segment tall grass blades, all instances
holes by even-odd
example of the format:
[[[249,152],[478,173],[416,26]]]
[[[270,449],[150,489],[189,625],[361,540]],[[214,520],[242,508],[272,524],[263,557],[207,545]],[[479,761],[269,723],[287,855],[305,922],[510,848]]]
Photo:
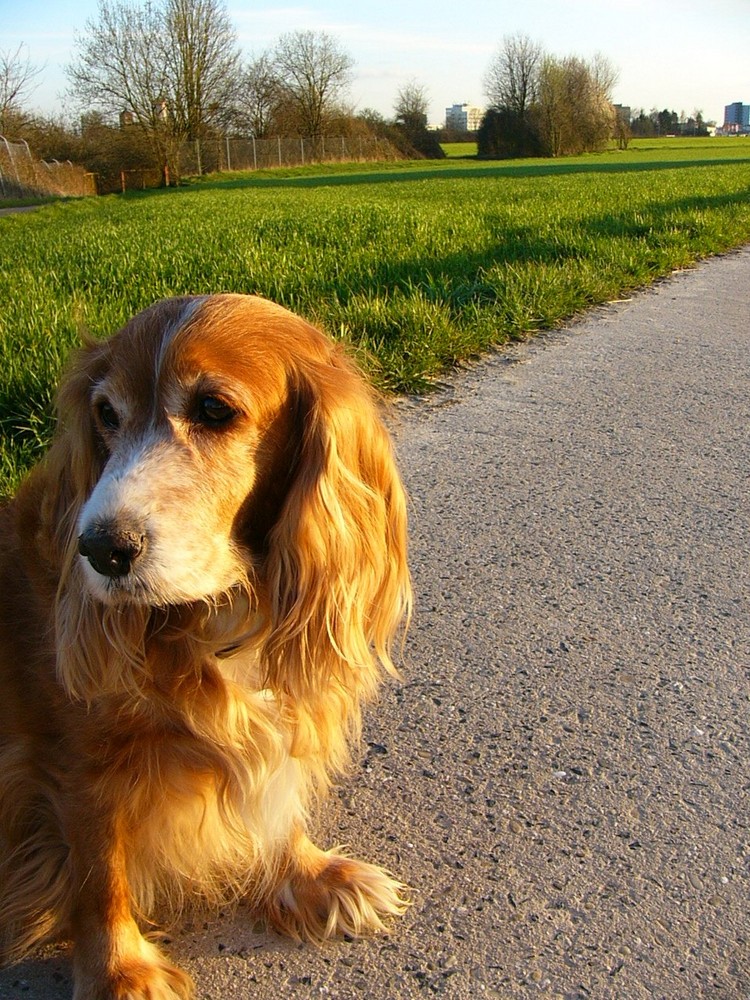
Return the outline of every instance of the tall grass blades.
[[[234,291],[264,295],[310,318],[347,342],[381,389],[417,393],[453,364],[503,342],[555,324],[590,305],[613,298],[699,258],[750,241],[750,149],[740,140],[704,140],[691,144],[657,145],[577,159],[490,164],[469,160],[301,169],[206,180],[176,191],[135,194],[48,206],[34,214],[0,219],[0,366],[0,489],[8,491],[49,440],[54,387],[65,358],[84,328],[100,337],[111,332],[154,299],[173,294]]]

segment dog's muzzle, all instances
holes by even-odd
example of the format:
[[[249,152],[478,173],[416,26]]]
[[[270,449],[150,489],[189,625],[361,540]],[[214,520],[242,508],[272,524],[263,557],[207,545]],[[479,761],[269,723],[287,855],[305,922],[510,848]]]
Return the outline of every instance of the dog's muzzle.
[[[87,559],[95,571],[101,575],[113,579],[124,577],[130,573],[134,564],[144,553],[146,546],[146,535],[139,531],[113,524],[96,523],[83,531],[78,540],[78,549],[80,554]]]

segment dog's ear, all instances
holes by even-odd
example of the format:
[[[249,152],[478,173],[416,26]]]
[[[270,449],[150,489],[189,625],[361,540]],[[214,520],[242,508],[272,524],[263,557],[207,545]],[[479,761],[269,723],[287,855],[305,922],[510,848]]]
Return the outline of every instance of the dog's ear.
[[[50,579],[56,582],[55,612],[58,678],[72,697],[90,700],[110,690],[122,690],[134,672],[131,663],[135,658],[131,651],[135,641],[126,631],[134,613],[119,616],[114,623],[118,631],[118,655],[122,663],[113,662],[113,647],[102,624],[100,609],[88,597],[80,573],[77,539],[80,512],[101,474],[107,455],[93,422],[91,411],[91,389],[109,370],[109,349],[106,342],[88,341],[73,357],[58,392],[58,422],[50,451],[32,476],[30,486],[38,491],[37,527],[34,532],[41,557],[48,562]]]
[[[41,512],[43,524],[47,527],[54,550],[62,559],[75,539],[78,515],[101,473],[106,457],[93,422],[91,412],[91,387],[106,374],[108,366],[106,343],[87,340],[71,360],[58,392],[57,403],[57,426],[51,448],[40,470],[46,481],[45,495],[46,509]]]
[[[271,623],[264,651],[270,687],[310,702],[334,688],[356,712],[360,698],[373,690],[379,673],[378,664],[394,673],[390,645],[409,610],[411,595],[407,565],[406,504],[389,437],[380,418],[373,395],[358,372],[344,356],[335,350],[328,359],[311,361],[296,374],[294,388],[301,432],[296,469],[279,517],[269,535],[264,573],[269,593]]]
[[[75,542],[78,514],[100,474],[107,457],[92,422],[90,396],[92,384],[102,377],[108,366],[105,344],[87,342],[71,359],[57,394],[57,422],[51,446],[42,460],[33,470],[21,488],[28,496],[19,508],[23,513],[22,530],[35,546],[41,573],[50,581],[59,579]]]

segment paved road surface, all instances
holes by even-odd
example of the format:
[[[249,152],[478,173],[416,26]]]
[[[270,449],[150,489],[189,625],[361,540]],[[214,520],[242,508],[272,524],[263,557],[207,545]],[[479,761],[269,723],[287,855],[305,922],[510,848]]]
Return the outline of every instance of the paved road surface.
[[[750,729],[750,620],[748,615],[750,364],[750,248],[687,272],[534,344],[485,361],[428,402],[398,407],[398,444],[413,503],[413,562],[418,604],[402,686],[391,685],[369,720],[361,765],[324,814],[321,840],[349,843],[359,854],[385,864],[413,884],[416,903],[390,938],[312,949],[259,933],[244,915],[194,923],[173,945],[174,955],[194,973],[205,1000],[305,998],[586,998],[747,1000],[750,996],[750,842],[748,737]],[[71,996],[65,956],[54,953],[0,974],[0,996],[55,1000]]]
[[[40,205],[31,205],[29,206],[18,206],[7,208],[0,207],[0,217],[10,215],[35,211],[42,206]]]

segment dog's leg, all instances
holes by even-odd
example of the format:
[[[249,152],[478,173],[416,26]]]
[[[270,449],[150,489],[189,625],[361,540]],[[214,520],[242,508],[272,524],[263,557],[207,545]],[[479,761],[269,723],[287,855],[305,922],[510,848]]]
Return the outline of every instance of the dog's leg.
[[[71,836],[71,872],[74,888],[71,923],[74,939],[74,1000],[188,1000],[193,994],[192,982],[187,975],[168,962],[157,947],[143,937],[133,916],[126,870],[126,852],[118,821],[112,817],[104,819],[94,810],[88,814],[81,810]]]
[[[387,931],[386,918],[403,914],[408,905],[405,887],[378,867],[334,851],[323,851],[316,847],[301,830],[295,836],[287,865],[275,895],[268,905],[268,917],[274,928],[293,937],[318,941],[337,935],[359,936],[364,933]]]

